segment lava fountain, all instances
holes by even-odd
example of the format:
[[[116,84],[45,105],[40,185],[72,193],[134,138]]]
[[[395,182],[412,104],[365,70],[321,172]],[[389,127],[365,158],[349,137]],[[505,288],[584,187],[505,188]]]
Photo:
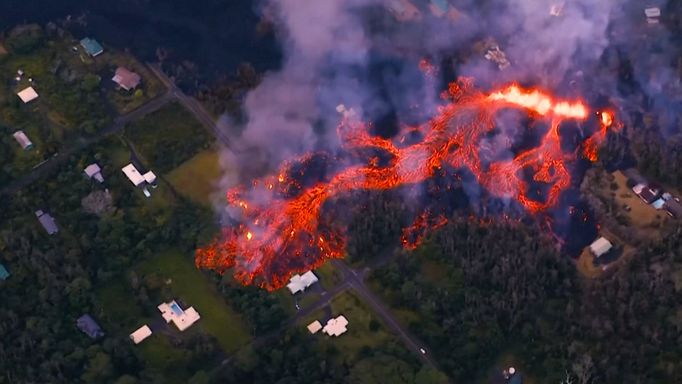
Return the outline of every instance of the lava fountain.
[[[481,186],[494,196],[514,199],[531,213],[545,210],[556,204],[561,193],[570,186],[571,178],[567,164],[577,158],[576,153],[562,151],[559,132],[559,125],[566,120],[583,121],[589,117],[590,111],[582,101],[555,100],[549,93],[512,85],[487,94],[474,89],[469,80],[464,79],[450,84],[446,96],[448,102],[440,107],[433,118],[418,127],[406,127],[402,133],[419,131],[422,138],[416,144],[404,145],[400,135],[394,140],[371,135],[368,125],[359,120],[350,109],[338,108],[343,115],[337,130],[343,149],[348,152],[370,149],[387,155],[389,161],[379,162],[375,157],[356,165],[342,167],[330,177],[311,186],[301,184],[294,166],[309,162],[315,154],[306,154],[282,165],[278,173],[229,190],[225,196],[235,225],[226,226],[212,243],[196,252],[196,267],[215,270],[221,274],[232,268],[236,279],[244,284],[255,284],[269,290],[277,289],[284,285],[292,274],[316,268],[328,259],[344,257],[345,234],[320,217],[324,203],[357,190],[385,190],[422,182],[430,178],[444,166],[469,170]],[[495,116],[501,109],[524,110],[534,118],[548,123],[549,128],[537,146],[516,154],[510,159],[486,163],[480,157],[480,140],[495,129]],[[582,154],[592,161],[596,160],[598,146],[605,140],[608,128],[613,124],[613,115],[607,112],[601,112],[600,129],[583,143]],[[422,234],[410,242],[403,236],[403,246],[414,248],[426,231],[442,226],[448,220],[441,216],[433,218],[425,211],[405,233],[416,232]],[[532,182],[548,185],[548,191],[543,201],[529,197],[529,182],[522,174],[529,171],[532,175]]]

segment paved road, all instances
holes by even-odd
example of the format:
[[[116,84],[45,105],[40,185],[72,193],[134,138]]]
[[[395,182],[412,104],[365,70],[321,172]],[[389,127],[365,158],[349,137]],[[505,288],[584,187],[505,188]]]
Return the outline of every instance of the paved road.
[[[360,294],[376,313],[380,315],[386,324],[390,326],[394,331],[409,348],[413,352],[426,364],[438,370],[438,366],[430,356],[424,343],[420,341],[406,330],[402,326],[391,312],[371,290],[367,288],[364,282],[364,273],[351,268],[341,260],[331,260],[332,264],[344,274],[344,282],[352,287],[356,292]],[[422,349],[427,352],[422,354]]]
[[[158,64],[154,63],[147,63],[148,66],[154,73],[164,84],[175,99],[179,102],[187,109],[222,143],[228,147],[230,144],[230,140],[226,133],[219,129],[214,118],[203,106],[199,101],[192,97],[186,95],[181,89],[177,87],[173,80],[165,74]]]
[[[97,135],[87,138],[79,138],[73,141],[66,147],[54,156],[35,168],[30,172],[22,177],[5,185],[0,188],[0,196],[5,195],[12,194],[23,188],[55,171],[61,165],[68,160],[70,156],[110,135],[122,130],[127,124],[159,109],[174,99],[172,92],[168,92],[163,95],[152,100],[139,108],[124,115],[116,117],[110,125],[100,131]]]

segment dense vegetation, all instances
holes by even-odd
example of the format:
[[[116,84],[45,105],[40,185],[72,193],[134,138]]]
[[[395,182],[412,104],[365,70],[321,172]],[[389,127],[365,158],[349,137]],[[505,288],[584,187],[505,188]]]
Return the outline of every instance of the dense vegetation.
[[[677,345],[682,327],[680,289],[682,232],[676,232],[663,243],[641,247],[634,261],[603,280],[585,281],[577,279],[572,265],[541,235],[518,224],[483,224],[472,221],[457,221],[446,226],[415,252],[404,254],[373,274],[373,279],[392,305],[414,311],[418,317],[410,323],[410,328],[427,342],[454,382],[465,382],[489,369],[502,354],[511,353],[543,382],[558,383],[568,370],[583,379],[580,383],[669,383],[682,381],[682,352]]]

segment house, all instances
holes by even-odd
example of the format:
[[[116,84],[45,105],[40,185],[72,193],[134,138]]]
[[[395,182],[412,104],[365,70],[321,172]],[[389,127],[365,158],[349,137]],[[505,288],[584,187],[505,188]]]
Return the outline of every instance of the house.
[[[498,45],[494,44],[489,48],[484,56],[488,60],[494,62],[500,70],[503,70],[510,66],[510,63],[506,57],[506,54],[500,49]]]
[[[54,219],[54,218],[47,213],[45,213],[41,210],[34,212],[40,223],[50,236],[51,235],[58,233],[58,228]]]
[[[100,337],[104,336],[104,333],[100,327],[89,314],[85,314],[77,319],[76,323],[78,328],[92,339],[96,339]]]
[[[17,93],[19,97],[24,103],[28,103],[38,98],[39,96],[38,94],[33,87],[30,86]]]
[[[5,280],[10,276],[10,274],[7,270],[3,264],[0,264],[0,280],[4,281]]]
[[[101,173],[101,169],[98,164],[94,163],[89,165],[84,169],[84,172],[88,178],[93,178],[99,182],[101,183],[104,181],[103,177]]]
[[[348,320],[342,315],[341,315],[336,318],[333,318],[329,320],[322,330],[322,331],[330,336],[335,336],[337,337],[347,331]]]
[[[322,329],[322,327],[321,323],[317,320],[313,321],[315,322],[310,323],[307,327],[307,328],[311,334],[315,334],[316,333],[320,330]]]
[[[657,200],[660,195],[660,188],[651,185],[647,185],[642,187],[641,188],[639,184],[633,187],[633,191],[647,204],[650,204]]]
[[[184,331],[201,318],[196,310],[192,307],[183,310],[175,300],[169,303],[162,303],[157,307],[161,313],[164,320],[168,323],[173,322],[180,331]]]
[[[141,81],[141,76],[123,67],[118,67],[112,80],[118,84],[123,90],[129,91],[138,87]]]
[[[80,45],[83,47],[87,54],[93,57],[95,57],[102,53],[103,53],[103,48],[100,44],[100,43],[95,40],[88,37],[86,37],[80,41]]]
[[[291,277],[290,281],[287,285],[287,287],[291,292],[293,294],[303,291],[307,288],[319,280],[317,277],[311,270],[302,275],[297,274]]]
[[[660,8],[656,7],[649,7],[644,10],[645,15],[647,19],[647,23],[650,24],[658,24],[660,20],[661,12]]]
[[[33,144],[29,138],[28,139],[27,135],[21,130],[14,132],[13,136],[23,149],[26,150],[33,148]]]
[[[130,339],[135,343],[133,344],[138,344],[150,336],[152,333],[151,329],[150,329],[146,324],[141,327],[129,335]]]
[[[156,181],[156,176],[152,171],[148,171],[148,172],[141,176],[144,178],[145,182],[149,184],[154,186],[154,184]]]
[[[612,243],[604,237],[600,237],[590,245],[590,250],[597,259],[612,249]]]
[[[145,178],[140,173],[135,166],[131,163],[121,168],[124,173],[129,179],[136,187],[140,185],[145,182]]]

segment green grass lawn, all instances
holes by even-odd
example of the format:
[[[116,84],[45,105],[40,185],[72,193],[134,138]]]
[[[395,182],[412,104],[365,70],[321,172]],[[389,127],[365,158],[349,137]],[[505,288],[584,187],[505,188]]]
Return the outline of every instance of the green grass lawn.
[[[315,335],[319,340],[319,342],[333,344],[340,352],[337,357],[343,359],[346,363],[351,364],[357,360],[361,351],[364,347],[370,348],[374,348],[394,340],[394,336],[389,332],[378,317],[373,313],[369,307],[357,297],[353,293],[345,292],[332,300],[330,304],[332,309],[332,316],[344,315],[348,320],[348,331],[339,337],[331,337],[321,332],[321,331]],[[315,320],[323,321],[322,315],[324,311],[320,310],[301,320],[300,324],[303,328]],[[379,323],[379,327],[374,331],[370,330],[370,323],[373,319]]]
[[[191,113],[178,103],[171,103],[160,109],[129,125],[125,129],[125,137],[132,142],[139,154],[145,159],[149,166],[160,174],[165,174],[191,158],[201,150],[210,148],[213,139],[204,128],[194,117]]]
[[[314,272],[319,278],[319,282],[325,290],[330,290],[342,281],[342,276],[336,269],[332,263],[326,261],[321,267],[317,268]]]
[[[201,329],[215,337],[222,348],[229,353],[235,351],[250,341],[249,331],[245,326],[240,315],[233,311],[212,285],[193,264],[192,255],[187,255],[175,250],[171,250],[140,264],[136,269],[142,276],[153,273],[158,273],[163,280],[170,279],[169,287],[174,297],[194,307],[201,316],[198,324]]]
[[[200,204],[211,206],[212,201],[212,197],[216,192],[216,185],[221,175],[221,169],[217,150],[212,149],[200,152],[190,159],[168,173],[165,177],[178,193]]]

